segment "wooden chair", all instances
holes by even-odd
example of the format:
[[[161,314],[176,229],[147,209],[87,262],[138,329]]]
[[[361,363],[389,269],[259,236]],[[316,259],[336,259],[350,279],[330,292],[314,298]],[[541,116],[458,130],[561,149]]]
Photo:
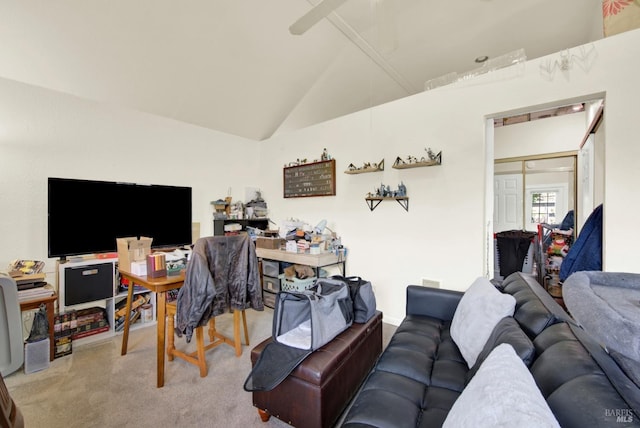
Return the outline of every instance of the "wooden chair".
[[[0,427],[5,428],[24,428],[24,420],[22,414],[11,397],[1,374],[0,375]]]
[[[249,340],[247,327],[245,310],[237,311],[233,311],[234,323],[234,338],[230,339],[217,331],[215,325],[215,317],[210,318],[208,325],[208,330],[209,338],[211,343],[205,345],[204,340],[204,326],[200,326],[195,329],[196,344],[197,350],[188,354],[175,348],[175,330],[174,319],[177,309],[176,302],[166,303],[166,312],[168,319],[168,342],[167,353],[169,361],[173,361],[175,356],[199,367],[201,377],[205,377],[208,372],[205,356],[205,351],[222,344],[226,344],[235,348],[236,356],[241,356],[242,352],[240,334],[240,316],[241,314],[244,330],[245,344],[249,346]]]

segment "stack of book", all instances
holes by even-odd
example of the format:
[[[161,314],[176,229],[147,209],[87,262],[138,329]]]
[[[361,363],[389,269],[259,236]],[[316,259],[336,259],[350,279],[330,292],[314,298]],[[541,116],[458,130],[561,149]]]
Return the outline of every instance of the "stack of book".
[[[51,296],[54,294],[54,290],[52,286],[48,284],[35,288],[18,291],[18,298],[19,302],[31,300],[38,299]]]
[[[75,320],[75,311],[71,311],[69,312],[62,313],[54,315],[54,358],[58,358],[72,353],[72,336],[71,323],[73,318],[74,325],[76,325]]]
[[[107,318],[105,309],[100,307],[92,307],[75,311],[75,328],[72,320],[71,326],[73,331],[71,336],[74,340],[104,332],[109,331],[109,324]]]
[[[54,291],[53,287],[48,284],[47,283],[45,274],[41,272],[33,273],[25,273],[18,271],[13,271],[12,276],[15,281],[18,288],[18,300],[22,302],[29,300],[40,299],[44,297],[48,297],[53,295]]]
[[[58,358],[72,353],[72,341],[79,339],[109,331],[109,325],[106,314],[106,309],[99,307],[91,307],[86,309],[76,310],[71,310],[63,313],[59,313],[54,316],[54,358]]]
[[[56,314],[54,318],[54,334],[57,336],[71,336],[74,340],[104,332],[109,330],[109,325],[105,309],[100,307],[91,307],[86,309],[72,310],[62,313]]]
[[[131,305],[131,311],[129,315],[130,320],[130,324],[134,323],[140,318],[142,306],[150,301],[151,293],[147,293],[145,294],[141,294],[135,295]],[[126,312],[126,298],[116,304],[116,310],[114,314],[114,324],[115,331],[121,331],[124,329],[124,325]]]

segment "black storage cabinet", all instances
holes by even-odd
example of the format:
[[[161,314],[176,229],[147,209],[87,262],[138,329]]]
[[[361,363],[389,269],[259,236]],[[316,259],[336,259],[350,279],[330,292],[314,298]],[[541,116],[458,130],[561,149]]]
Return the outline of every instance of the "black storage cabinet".
[[[112,298],[114,293],[114,264],[110,263],[96,264],[65,269],[65,291],[64,296],[65,300],[64,305],[74,305],[103,299]]]

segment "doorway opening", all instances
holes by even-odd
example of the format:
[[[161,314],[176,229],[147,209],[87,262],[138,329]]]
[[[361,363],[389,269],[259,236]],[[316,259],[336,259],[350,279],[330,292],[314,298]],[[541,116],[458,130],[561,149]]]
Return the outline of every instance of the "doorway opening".
[[[575,219],[574,232],[579,231],[582,215],[576,215],[583,209],[590,213],[583,201],[592,199],[582,194],[589,189],[583,183],[585,175],[596,178],[596,188],[603,189],[604,171],[597,166],[603,163],[591,160],[591,166],[583,159],[587,153],[582,148],[591,133],[595,132],[595,124],[602,120],[604,103],[602,95],[580,100],[574,100],[495,115],[486,121],[487,158],[487,252],[486,256],[487,276],[499,279],[499,259],[496,242],[496,233],[515,230],[537,232],[540,224],[558,225],[570,214]],[[596,157],[604,155],[604,137],[598,140]],[[529,269],[532,275],[536,275],[536,266],[524,263],[522,271]],[[546,111],[551,114],[526,113]],[[603,200],[601,192],[594,199]]]
[[[501,281],[512,272],[517,271],[538,276],[540,258],[537,253],[536,240],[541,234],[541,227],[551,230],[563,227],[574,231],[574,223],[564,225],[568,219],[573,219],[576,208],[577,152],[562,153],[495,160],[494,181],[494,280]],[[515,252],[506,255],[506,251]]]

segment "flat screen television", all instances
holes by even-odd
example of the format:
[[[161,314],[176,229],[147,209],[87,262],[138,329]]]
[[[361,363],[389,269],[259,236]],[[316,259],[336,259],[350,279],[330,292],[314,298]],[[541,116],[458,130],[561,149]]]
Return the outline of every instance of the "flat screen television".
[[[152,248],[178,247],[192,243],[192,188],[187,187],[84,180],[49,177],[48,182],[48,254],[49,258],[116,251],[116,237],[152,237]]]

